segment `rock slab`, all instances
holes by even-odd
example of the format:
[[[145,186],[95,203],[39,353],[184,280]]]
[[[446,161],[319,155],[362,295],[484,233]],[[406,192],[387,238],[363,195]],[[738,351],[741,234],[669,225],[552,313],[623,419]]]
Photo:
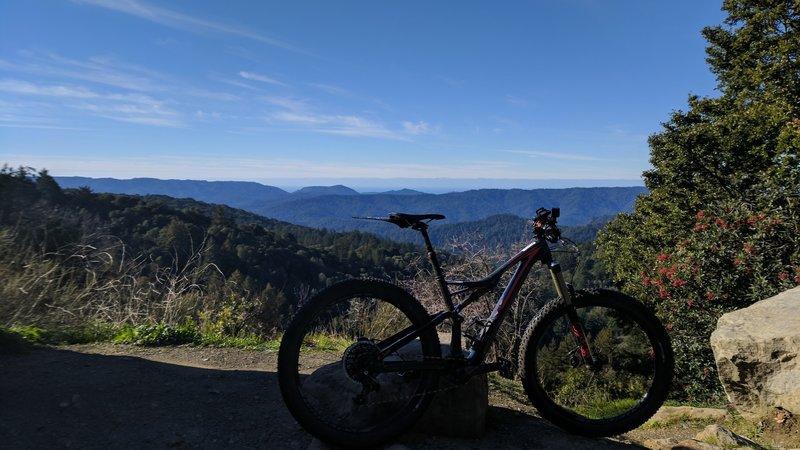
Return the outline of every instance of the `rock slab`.
[[[778,406],[794,413],[800,413],[800,360],[798,356],[800,349],[800,286],[770,298],[756,303],[749,307],[726,314],[719,319],[716,330],[711,334],[711,343],[722,384],[729,399],[737,409],[746,414],[760,415]]]

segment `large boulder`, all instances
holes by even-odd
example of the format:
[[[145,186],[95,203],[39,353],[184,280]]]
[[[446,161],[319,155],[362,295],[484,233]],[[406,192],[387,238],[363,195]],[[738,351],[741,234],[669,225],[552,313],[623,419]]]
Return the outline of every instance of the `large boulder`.
[[[756,303],[749,307],[726,314],[719,319],[716,330],[711,334],[711,341],[721,381],[728,397],[738,410],[746,414],[761,415],[778,406],[795,413],[800,413],[800,360],[798,356],[800,349],[800,286],[770,298]]]

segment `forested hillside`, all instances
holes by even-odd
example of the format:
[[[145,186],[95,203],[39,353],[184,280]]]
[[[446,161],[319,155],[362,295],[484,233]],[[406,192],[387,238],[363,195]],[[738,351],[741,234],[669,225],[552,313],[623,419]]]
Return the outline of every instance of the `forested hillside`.
[[[184,180],[161,180],[145,178],[127,180],[99,179],[80,177],[55,177],[56,181],[63,187],[88,187],[96,192],[124,193],[141,195],[158,194],[178,198],[186,198],[244,209],[263,216],[305,226],[342,231],[358,230],[402,240],[407,236],[394,229],[374,222],[354,220],[352,216],[378,216],[397,211],[415,213],[440,213],[447,216],[446,224],[478,221],[494,215],[508,214],[530,218],[538,207],[561,207],[563,213],[562,222],[568,225],[583,225],[599,217],[607,217],[631,210],[637,196],[647,192],[643,187],[613,187],[546,189],[484,189],[442,194],[428,194],[407,190],[370,194],[361,194],[345,186],[309,187],[290,193],[274,187],[245,182],[215,182]]]
[[[236,336],[245,335],[272,336],[279,332],[298,304],[320,289],[346,277],[361,276],[405,279],[423,295],[430,280],[418,233],[384,223],[374,223],[413,243],[387,241],[363,232],[334,232],[295,225],[226,206],[160,195],[97,194],[87,188],[63,189],[44,171],[3,168],[0,173],[0,293],[6,301],[0,307],[0,327],[27,324],[50,326],[101,324],[114,326],[163,327],[168,331],[184,325],[204,335]],[[465,266],[479,267],[468,276],[481,276],[488,268],[477,260],[499,262],[531,238],[526,218],[505,214],[470,222],[435,225],[430,231],[448,272],[458,275]],[[580,248],[583,271],[573,277],[578,286],[605,285],[605,269],[594,260],[593,238],[605,222],[601,220],[587,225],[564,228],[565,235],[579,243],[558,258],[570,274],[580,261],[574,251]],[[541,298],[549,298],[547,278],[543,272],[535,277]]]
[[[0,172],[0,275],[4,301],[0,309],[0,323],[35,321],[74,322],[94,320],[117,323],[169,322],[186,317],[211,323],[221,320],[227,325],[264,333],[279,328],[290,312],[314,291],[349,276],[394,276],[406,267],[405,260],[417,254],[414,246],[384,241],[362,233],[336,233],[316,230],[262,218],[227,207],[166,198],[92,193],[89,189],[62,190],[46,172],[34,173],[24,169],[12,170],[5,166]]]
[[[420,213],[440,213],[447,216],[447,220],[442,224],[475,221],[497,214],[511,214],[522,217],[533,217],[537,208],[559,206],[562,211],[562,223],[569,225],[585,224],[595,218],[630,211],[637,196],[645,192],[644,188],[634,187],[618,188],[582,188],[525,190],[519,189],[485,189],[444,194],[400,195],[381,194],[350,196],[334,196],[316,197],[252,209],[256,213],[269,217],[314,227],[325,227],[337,230],[349,230],[356,229],[382,234],[387,230],[372,223],[352,221],[351,216],[383,215],[393,211]]]
[[[290,193],[276,187],[268,186],[253,182],[213,182],[201,180],[164,180],[152,178],[139,178],[124,180],[109,178],[68,177],[53,177],[63,189],[71,188],[88,187],[93,191],[100,193],[114,193],[140,195],[164,195],[177,198],[190,198],[216,204],[226,204],[232,207],[246,209],[250,206],[254,207],[287,200],[291,197]]]

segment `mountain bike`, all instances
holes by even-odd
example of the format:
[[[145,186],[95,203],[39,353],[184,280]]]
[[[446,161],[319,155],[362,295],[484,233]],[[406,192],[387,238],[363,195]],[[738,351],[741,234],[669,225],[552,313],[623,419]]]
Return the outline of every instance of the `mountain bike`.
[[[439,388],[440,379],[465,383],[470,377],[495,371],[506,377],[519,377],[530,401],[545,419],[572,433],[589,436],[609,436],[624,433],[644,423],[662,405],[670,386],[674,362],[669,336],[660,322],[644,304],[617,291],[602,289],[576,290],[566,282],[560,266],[554,259],[550,245],[563,241],[557,224],[559,209],[539,209],[533,222],[533,238],[529,244],[481,280],[446,280],[427,231],[430,221],[444,219],[444,215],[391,213],[386,217],[367,217],[421,232],[444,308],[430,315],[415,297],[394,283],[372,279],[351,279],[322,290],[298,310],[282,337],[278,361],[279,385],[286,405],[299,424],[320,440],[349,447],[362,447],[383,443],[409,429],[421,416]],[[548,267],[558,297],[539,309],[522,334],[516,363],[495,356],[487,363],[494,340],[530,272],[536,262]],[[479,323],[478,331],[462,349],[464,312],[481,297],[504,287],[490,315]],[[450,326],[450,350],[443,356],[436,327],[447,322]],[[512,275],[504,282],[504,274],[514,269]]]

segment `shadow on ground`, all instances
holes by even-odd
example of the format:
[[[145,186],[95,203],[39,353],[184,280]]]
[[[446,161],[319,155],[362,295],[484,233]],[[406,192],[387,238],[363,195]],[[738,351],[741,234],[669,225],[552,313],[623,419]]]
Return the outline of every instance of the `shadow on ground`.
[[[165,354],[136,356],[92,354],[66,349],[37,349],[24,354],[0,356],[0,447],[11,449],[215,449],[289,449],[326,448],[315,441],[292,419],[281,400],[272,356],[270,361],[246,365],[247,370],[194,367],[165,361]],[[481,439],[466,439],[410,433],[400,438],[397,443],[411,449],[507,449],[641,448],[605,439],[585,439],[567,434],[539,419],[504,408],[491,408],[489,428]],[[260,357],[253,351],[250,362]]]

